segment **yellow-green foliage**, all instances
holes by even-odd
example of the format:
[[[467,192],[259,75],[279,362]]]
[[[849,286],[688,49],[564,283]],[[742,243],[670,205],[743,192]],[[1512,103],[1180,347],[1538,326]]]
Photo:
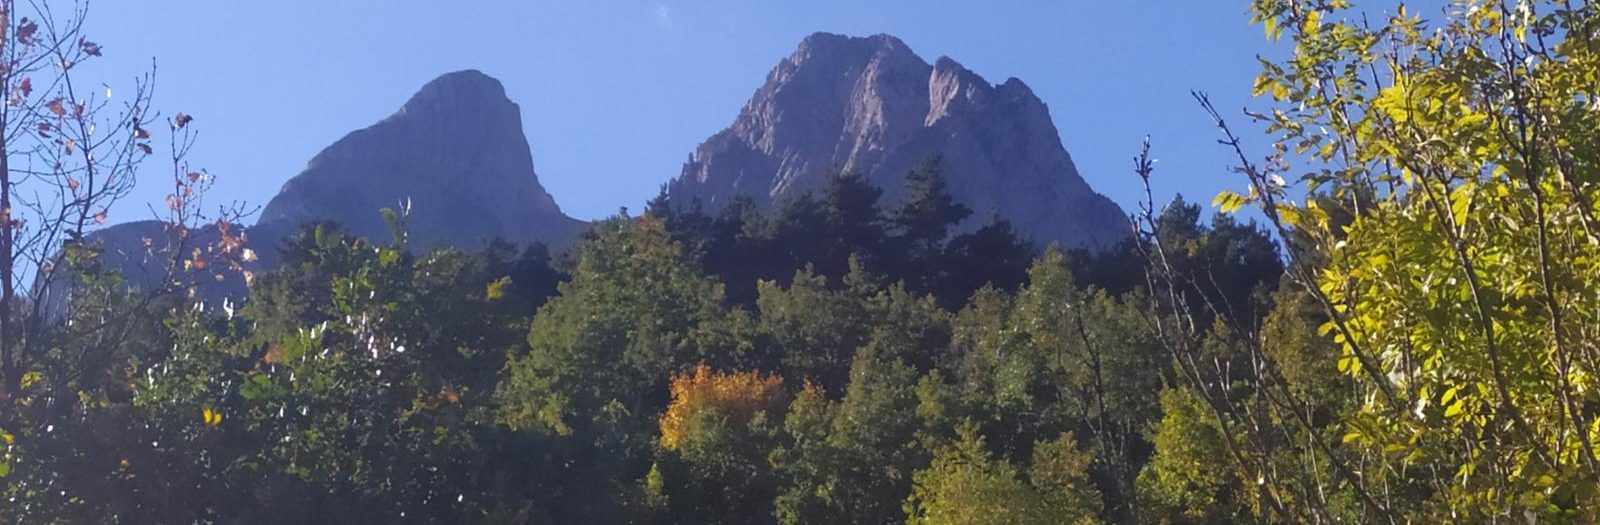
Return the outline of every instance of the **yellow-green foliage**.
[[[1022,479],[1017,468],[1007,461],[993,458],[974,425],[969,422],[957,428],[958,436],[954,443],[937,451],[930,466],[914,473],[915,486],[905,505],[909,525],[980,525],[1083,524],[1095,523],[1100,499],[1085,475],[1091,459],[1087,454],[1077,449],[1075,440],[1069,434],[1054,442],[1037,444],[1033,482]]]
[[[1373,496],[1369,515],[1424,521],[1482,521],[1533,516],[1588,522],[1598,519],[1600,468],[1594,449],[1599,446],[1600,372],[1600,232],[1597,179],[1600,59],[1594,40],[1600,9],[1561,1],[1452,1],[1438,11],[1418,12],[1399,5],[1353,11],[1348,2],[1323,0],[1256,0],[1253,11],[1270,36],[1291,41],[1295,52],[1280,62],[1266,62],[1255,92],[1276,101],[1271,112],[1259,116],[1275,139],[1278,156],[1252,173],[1249,194],[1225,193],[1216,202],[1229,208],[1256,202],[1294,238],[1300,280],[1324,305],[1329,320],[1319,331],[1340,345],[1337,369],[1354,382],[1361,407],[1343,421],[1341,457],[1361,472],[1360,486]],[[1277,173],[1306,173],[1303,186],[1317,194],[1298,200]]]

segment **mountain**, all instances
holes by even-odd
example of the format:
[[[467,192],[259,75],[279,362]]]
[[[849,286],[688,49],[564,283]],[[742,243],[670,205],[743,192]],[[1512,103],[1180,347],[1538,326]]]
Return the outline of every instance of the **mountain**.
[[[1067,247],[1106,248],[1130,236],[1127,216],[1117,205],[1087,186],[1063,147],[1047,108],[1022,81],[1012,78],[996,86],[947,57],[928,64],[897,38],[886,35],[856,38],[819,32],[806,38],[795,52],[774,68],[728,129],[715,134],[697,148],[667,189],[671,201],[682,204],[696,200],[713,209],[742,194],[764,207],[789,195],[816,190],[834,173],[855,173],[882,187],[889,201],[898,199],[904,174],[918,163],[939,155],[953,197],[975,211],[965,227],[974,228],[994,214],[1006,219],[1041,246],[1056,241]]]
[[[330,220],[369,238],[387,238],[389,229],[377,211],[383,208],[401,209],[409,201],[411,214],[408,226],[412,241],[423,246],[473,247],[486,238],[497,237],[516,242],[540,241],[562,246],[571,240],[584,223],[566,216],[538,181],[517,105],[508,99],[500,82],[480,72],[470,70],[446,74],[426,84],[397,113],[367,128],[350,133],[316,155],[301,173],[288,181],[262,211],[259,224],[292,224]]]
[[[380,241],[390,238],[390,230],[379,210],[409,208],[408,241],[415,248],[448,247],[471,249],[494,237],[520,243],[538,241],[559,248],[573,241],[585,223],[565,215],[537,178],[517,105],[508,99],[501,83],[481,72],[469,70],[446,74],[426,84],[393,115],[369,127],[354,131],[318,153],[264,208],[256,224],[244,229],[248,242],[262,258],[249,268],[258,271],[274,267],[277,244],[309,222],[333,221],[356,234]],[[160,221],[142,221],[111,226],[89,235],[106,249],[105,263],[119,270],[133,284],[150,290],[165,276],[170,254],[160,253],[167,235]],[[200,293],[207,298],[242,297],[246,290],[237,274],[217,280],[202,280]],[[215,225],[193,233],[187,246],[203,246],[221,237]],[[58,295],[66,290],[54,282],[37,293]]]

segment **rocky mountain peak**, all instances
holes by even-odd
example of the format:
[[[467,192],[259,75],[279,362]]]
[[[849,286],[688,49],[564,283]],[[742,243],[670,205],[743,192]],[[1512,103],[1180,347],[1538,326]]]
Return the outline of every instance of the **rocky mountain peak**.
[[[309,222],[331,221],[356,234],[383,243],[391,233],[379,210],[410,207],[411,215],[407,225],[411,246],[423,249],[444,246],[473,250],[492,237],[515,242],[540,241],[559,248],[573,240],[584,223],[565,216],[537,179],[519,111],[499,81],[474,69],[445,74],[425,84],[395,113],[372,126],[352,132],[323,150],[266,205],[257,224],[244,229],[260,260],[246,265],[252,271],[271,270],[277,263],[277,245]],[[145,239],[161,239],[166,231],[160,222],[146,221],[115,225],[91,234],[106,250],[105,263],[116,267],[132,286],[147,289],[163,285],[172,253],[150,251]],[[248,289],[238,273],[218,280],[200,279],[197,294],[208,301],[243,298]],[[63,307],[69,283],[44,276],[34,287],[41,300]],[[191,233],[194,246],[214,245],[221,233],[215,225]]]
[[[413,109],[430,105],[466,104],[460,107],[469,107],[480,102],[495,104],[510,102],[503,86],[498,80],[476,69],[466,69],[443,74],[423,85],[404,105],[404,109]]]
[[[879,57],[891,60],[920,60],[903,41],[891,35],[880,34],[864,37],[856,37],[824,32],[817,32],[806,37],[788,59],[792,64],[799,65],[814,62],[837,64],[844,62],[860,62]]]
[[[768,205],[785,195],[817,190],[831,173],[859,173],[883,188],[890,202],[899,197],[903,175],[920,161],[940,155],[954,196],[976,212],[966,227],[973,228],[993,213],[1010,221],[1039,244],[1059,242],[1066,246],[1107,247],[1127,237],[1126,217],[1118,207],[1085,184],[1062,145],[1047,108],[1022,81],[1013,78],[995,86],[947,56],[928,64],[897,38],[883,34],[858,38],[819,32],[804,39],[796,51],[776,66],[731,126],[700,145],[667,190],[677,202],[699,201],[714,208],[740,195],[750,196],[758,205]]]
[[[500,82],[476,70],[452,72],[427,83],[393,115],[367,128],[350,133],[315,156],[302,173],[291,179],[261,213],[260,225],[293,226],[309,221],[334,220],[359,234],[382,239],[389,231],[377,211],[411,205],[410,237],[423,245],[470,247],[492,236],[520,242],[538,240],[562,245],[574,235],[579,222],[566,217],[539,182],[522,128],[520,107],[508,99]]]
[[[520,108],[508,98],[502,84],[497,80],[476,70],[464,70],[445,74],[427,83],[414,94],[390,119],[395,119],[429,123],[438,126],[431,129],[442,135],[472,134],[477,139],[488,138],[487,134],[507,131],[514,128],[520,133]]]

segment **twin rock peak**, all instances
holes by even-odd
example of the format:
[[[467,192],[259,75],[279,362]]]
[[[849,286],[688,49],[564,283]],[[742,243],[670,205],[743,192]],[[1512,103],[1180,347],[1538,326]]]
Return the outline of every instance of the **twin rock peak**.
[[[903,175],[921,161],[939,155],[951,195],[974,211],[964,228],[974,228],[994,217],[1004,218],[1040,247],[1056,241],[1067,247],[1105,248],[1129,236],[1126,217],[1118,206],[1093,190],[1080,177],[1042,101],[1015,77],[995,86],[947,57],[928,64],[898,39],[887,34],[856,38],[819,32],[808,37],[771,72],[731,125],[699,145],[667,188],[674,203],[698,201],[713,210],[743,194],[762,208],[801,192],[820,190],[831,174],[856,173],[884,189],[887,202],[899,200]],[[413,245],[471,248],[494,236],[516,242],[541,241],[557,247],[571,242],[585,224],[566,215],[539,182],[517,107],[498,81],[476,70],[453,72],[429,82],[391,117],[349,134],[322,151],[267,204],[248,236],[261,253],[309,221],[335,221],[358,235],[386,239],[389,229],[377,211],[410,202],[409,232]],[[132,222],[98,232],[110,247],[133,245],[152,225]]]

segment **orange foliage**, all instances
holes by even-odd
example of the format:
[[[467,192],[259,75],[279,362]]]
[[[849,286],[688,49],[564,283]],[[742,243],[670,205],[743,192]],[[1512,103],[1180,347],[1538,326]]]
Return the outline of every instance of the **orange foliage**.
[[[266,351],[261,360],[267,364],[276,364],[286,362],[287,360],[286,350],[282,347],[274,344],[269,344]]]
[[[691,374],[676,375],[671,382],[672,400],[666,413],[660,418],[661,445],[668,450],[675,450],[688,431],[688,427],[696,414],[708,408],[715,408],[733,424],[746,424],[759,412],[778,413],[787,403],[787,397],[782,387],[782,378],[778,376],[764,376],[757,372],[712,372],[708,366],[701,364]]]

